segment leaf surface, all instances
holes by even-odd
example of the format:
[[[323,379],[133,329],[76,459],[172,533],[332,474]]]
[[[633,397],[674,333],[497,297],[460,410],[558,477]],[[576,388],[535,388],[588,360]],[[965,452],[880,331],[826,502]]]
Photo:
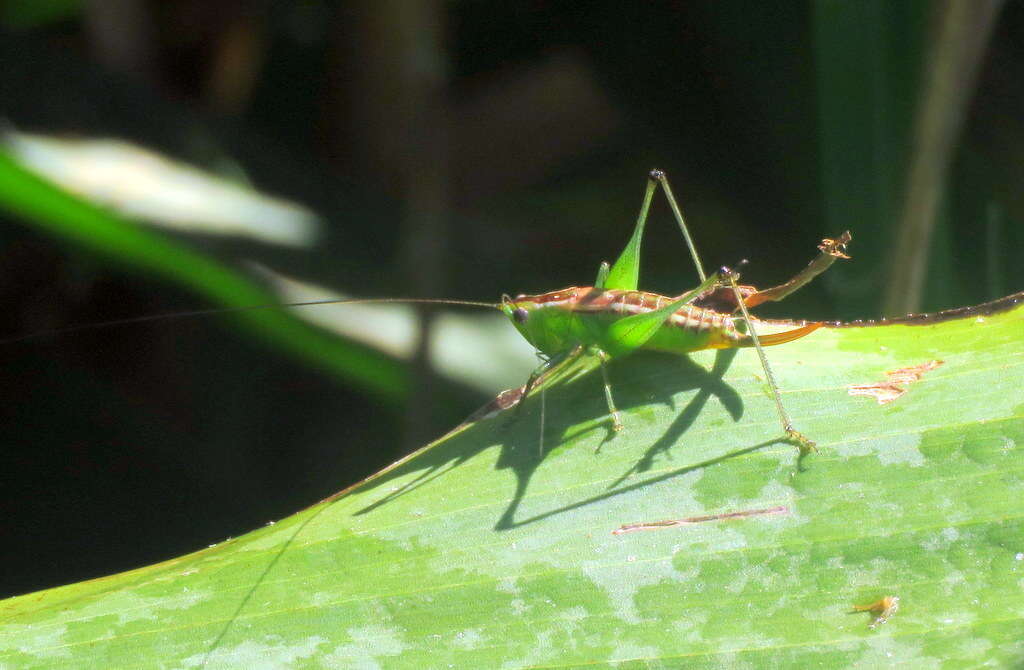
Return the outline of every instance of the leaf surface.
[[[1024,659],[1024,530],[1020,502],[1024,497],[1024,314],[1017,297],[941,320],[821,329],[804,339],[767,350],[795,423],[821,450],[799,463],[796,448],[773,440],[781,430],[753,350],[678,356],[637,355],[613,362],[610,373],[626,430],[611,434],[599,374],[572,375],[545,388],[543,446],[539,438],[540,394],[532,396],[519,416],[509,410],[477,419],[364,483],[275,524],[184,557],[134,571],[0,602],[0,667],[210,668],[249,667],[569,667],[617,664],[621,667],[847,667],[1019,665]],[[901,608],[888,622],[869,630],[874,614],[852,608],[898,595]],[[623,525],[676,519],[673,525],[615,534]],[[903,394],[882,404],[870,387],[899,385]]]

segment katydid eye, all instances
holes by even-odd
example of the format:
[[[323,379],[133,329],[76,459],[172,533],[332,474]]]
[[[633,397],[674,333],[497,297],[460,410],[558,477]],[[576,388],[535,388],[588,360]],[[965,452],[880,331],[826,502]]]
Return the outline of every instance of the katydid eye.
[[[529,316],[529,312],[523,308],[516,308],[512,313],[513,319],[518,323],[524,323],[528,320]]]

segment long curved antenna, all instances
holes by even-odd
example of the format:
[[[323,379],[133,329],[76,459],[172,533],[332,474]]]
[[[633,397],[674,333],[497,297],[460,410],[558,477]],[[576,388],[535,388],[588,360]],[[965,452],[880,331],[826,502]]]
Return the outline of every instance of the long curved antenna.
[[[0,338],[0,345],[58,336],[80,332],[155,321],[176,319],[210,315],[237,313],[256,310],[289,308],[333,304],[383,304],[390,303],[413,304],[432,304],[483,307],[501,310],[500,304],[474,301],[421,298],[365,298],[343,299],[338,298],[289,303],[272,303],[221,308],[211,308],[154,314],[71,326],[4,338]]]

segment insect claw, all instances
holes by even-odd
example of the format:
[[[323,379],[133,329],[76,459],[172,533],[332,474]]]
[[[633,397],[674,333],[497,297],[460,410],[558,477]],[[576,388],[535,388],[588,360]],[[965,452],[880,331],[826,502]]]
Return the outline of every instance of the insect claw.
[[[787,437],[791,443],[798,447],[801,455],[805,455],[810,453],[814,453],[818,451],[815,443],[811,440],[795,429],[787,426],[786,431]]]
[[[741,259],[736,265],[736,270],[733,269],[727,266],[721,266],[718,271],[718,274],[720,278],[720,285],[728,286],[738,281],[740,277],[739,269],[743,268],[749,261],[746,259]]]
[[[853,240],[848,230],[841,234],[837,239],[824,238],[818,247],[823,253],[837,258],[846,259],[850,258],[846,253],[846,244]]]
[[[624,427],[622,422],[618,411],[612,413],[612,430],[617,433],[621,431]]]

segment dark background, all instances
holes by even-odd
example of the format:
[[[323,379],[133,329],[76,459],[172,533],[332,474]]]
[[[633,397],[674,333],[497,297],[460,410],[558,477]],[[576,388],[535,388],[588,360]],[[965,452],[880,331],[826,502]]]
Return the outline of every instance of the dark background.
[[[493,301],[503,293],[533,293],[592,282],[599,261],[613,259],[629,236],[650,167],[667,170],[708,267],[750,258],[745,280],[763,286],[785,280],[809,260],[819,239],[851,229],[853,257],[786,302],[761,309],[761,315],[845,320],[979,303],[1024,288],[1024,195],[1024,6],[1018,2],[719,2],[511,2],[486,0],[278,1],[9,0],[0,10],[0,117],[16,130],[69,138],[119,138],[217,173],[228,159],[256,188],[303,203],[321,215],[327,230],[320,244],[300,251],[200,234],[171,236],[232,267],[251,261],[352,295],[445,297]],[[359,480],[453,426],[490,396],[432,376],[415,364],[405,399],[368,396],[358,382],[294,359],[211,316],[86,331],[0,346],[4,552],[0,596],[91,578],[172,557],[278,519]],[[0,323],[4,336],[211,305],[204,296],[87,249],[50,238],[29,220],[0,212]],[[691,261],[661,199],[652,210],[641,287],[673,295],[696,283]],[[919,291],[900,277],[913,254],[928,272]],[[931,233],[920,243],[906,232],[923,219]]]

